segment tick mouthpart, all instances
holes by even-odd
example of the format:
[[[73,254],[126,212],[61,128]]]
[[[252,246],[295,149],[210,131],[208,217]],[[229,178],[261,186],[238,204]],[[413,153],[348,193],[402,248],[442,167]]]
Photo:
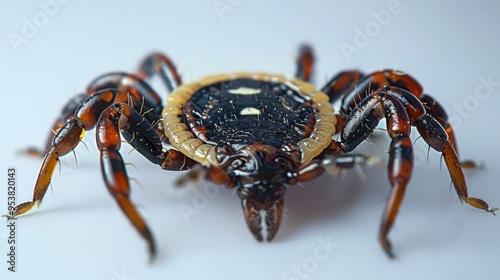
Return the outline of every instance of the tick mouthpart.
[[[259,241],[265,241],[263,240],[271,241],[278,231],[281,221],[283,210],[284,200],[283,196],[286,190],[286,186],[282,186],[269,197],[262,197],[254,195],[247,188],[240,188],[238,192],[239,195],[242,200],[242,205],[247,225],[254,236]]]

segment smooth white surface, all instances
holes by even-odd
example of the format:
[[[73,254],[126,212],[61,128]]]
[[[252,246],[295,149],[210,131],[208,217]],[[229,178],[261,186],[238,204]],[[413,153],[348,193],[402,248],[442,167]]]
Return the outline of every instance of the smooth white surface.
[[[236,71],[263,71],[293,76],[294,57],[299,43],[308,42],[314,45],[317,57],[316,82],[318,86],[341,69],[357,68],[366,72],[396,67],[412,74],[446,107],[457,122],[456,131],[462,156],[485,164],[486,169],[466,172],[471,195],[483,198],[492,205],[500,206],[498,126],[499,85],[493,86],[488,97],[479,100],[474,94],[481,77],[500,82],[499,4],[495,1],[400,1],[399,14],[393,14],[385,26],[373,27],[373,13],[387,8],[390,1],[297,1],[162,1],[110,1],[106,2],[73,0],[64,5],[15,53],[8,34],[12,32],[22,35],[23,17],[30,19],[44,9],[35,1],[1,3],[0,14],[2,98],[1,123],[1,177],[6,178],[7,166],[18,168],[18,203],[29,199],[40,161],[15,155],[15,150],[32,145],[42,145],[53,120],[66,100],[83,89],[92,78],[111,70],[135,71],[138,62],[148,52],[158,50],[168,53],[178,64],[186,82],[213,73]],[[426,164],[427,149],[422,140],[417,141],[415,170],[394,229],[390,235],[398,260],[387,260],[376,239],[381,215],[389,189],[384,168],[365,169],[368,180],[362,182],[351,170],[345,179],[324,176],[313,183],[291,188],[287,193],[286,216],[276,239],[270,243],[256,243],[249,233],[240,210],[239,199],[229,190],[221,189],[203,205],[195,200],[196,185],[175,192],[172,187],[179,174],[160,170],[124,146],[122,150],[127,162],[133,162],[137,169],[129,166],[129,174],[141,184],[133,183],[133,199],[153,231],[158,244],[159,255],[155,265],[148,265],[145,244],[126,220],[102,184],[93,131],[84,138],[90,150],[78,147],[78,171],[71,155],[63,158],[61,172],[57,171],[41,208],[17,220],[18,273],[9,273],[6,266],[6,226],[0,226],[0,279],[434,279],[439,280],[496,279],[500,278],[500,222],[499,218],[460,204],[450,182],[444,163],[441,172],[439,155],[432,151]],[[373,28],[371,40],[348,60],[339,47],[344,43],[355,45],[356,28]],[[382,131],[375,139],[377,146],[363,145],[372,155],[386,149],[389,142]],[[338,246],[318,262],[319,239],[329,239]],[[199,211],[186,222],[179,209],[198,207]],[[220,16],[213,3],[231,3],[235,6]],[[6,213],[6,190],[0,192],[0,213]],[[293,274],[293,266],[301,266],[303,275]],[[469,108],[460,114],[456,109],[461,103]],[[199,185],[214,189],[208,182]]]

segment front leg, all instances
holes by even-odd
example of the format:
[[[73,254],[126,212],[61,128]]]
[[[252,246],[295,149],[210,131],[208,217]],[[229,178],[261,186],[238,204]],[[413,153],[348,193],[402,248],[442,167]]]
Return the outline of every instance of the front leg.
[[[4,215],[9,219],[14,218],[27,212],[34,208],[38,208],[42,200],[46,193],[56,166],[59,160],[59,157],[65,155],[73,150],[77,146],[84,135],[86,130],[84,125],[77,119],[71,119],[62,127],[54,137],[51,145],[47,151],[43,159],[34,188],[32,200],[17,205],[8,215]]]
[[[194,165],[194,161],[188,162],[185,156],[181,156],[180,152],[173,150],[162,152],[162,148],[161,143],[157,137],[155,132],[151,129],[151,124],[140,114],[135,109],[124,103],[116,103],[105,110],[100,117],[97,126],[96,141],[100,153],[101,169],[105,184],[108,190],[126,216],[139,233],[147,242],[151,261],[156,256],[156,248],[154,239],[150,230],[133,204],[130,199],[130,194],[131,190],[128,177],[123,160],[119,152],[121,141],[120,133],[124,135],[132,135],[133,139],[127,139],[138,151],[151,161],[158,164],[161,164],[164,169],[170,169],[185,170]]]
[[[308,164],[300,169],[296,174],[292,174],[293,176],[289,181],[290,185],[299,182],[305,182],[313,180],[322,175],[325,171],[332,175],[337,175],[342,170],[353,168],[358,168],[371,164],[370,157],[358,154],[339,154],[332,150],[315,158]]]

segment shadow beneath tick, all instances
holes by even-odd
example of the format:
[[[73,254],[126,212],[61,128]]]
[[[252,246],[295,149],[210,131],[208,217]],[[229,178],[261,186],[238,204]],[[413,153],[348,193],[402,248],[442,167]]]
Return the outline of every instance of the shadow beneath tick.
[[[345,215],[354,206],[365,186],[366,182],[363,182],[354,172],[349,171],[346,177],[342,178],[341,176],[334,177],[326,174],[317,179],[313,182],[304,183],[301,185],[290,186],[285,197],[285,207],[287,210],[286,215],[283,219],[281,228],[275,240],[278,241],[289,238],[289,235],[294,235],[310,226],[315,227],[321,226],[325,223],[333,226],[331,231],[335,231],[335,220],[340,218]]]
[[[363,204],[363,200],[371,199],[370,205],[375,204],[381,206],[375,211],[382,212],[386,196],[388,195],[389,188],[385,174],[387,169],[381,167],[364,167],[362,172],[368,179],[364,181],[351,169],[346,171],[346,176],[332,176],[328,174],[323,175],[313,181],[289,186],[285,196],[284,211],[279,231],[272,242],[282,242],[313,228],[323,228],[327,225],[332,233],[337,229],[336,221],[343,219],[347,216],[353,216],[356,208]],[[216,224],[224,223],[223,227],[232,231],[232,236],[238,236],[238,234],[245,233],[244,238],[251,238],[242,211],[240,199],[234,191],[221,186],[214,197],[208,197],[203,207],[194,203],[195,193],[204,192],[202,187],[211,186],[212,192],[216,184],[202,180],[197,182],[191,182],[178,189],[172,186],[170,191],[179,192],[179,196],[172,193],[165,195],[160,194],[154,199],[169,200],[168,204],[182,205],[191,210],[196,209],[196,213],[188,213],[190,221],[189,226],[193,227],[202,224],[206,225],[204,221],[208,220]],[[177,208],[177,214],[181,217],[179,226],[184,226],[181,212]],[[359,223],[363,221],[363,217],[358,215]],[[167,236],[172,233],[165,232],[159,234]],[[201,204],[204,200],[196,200]]]

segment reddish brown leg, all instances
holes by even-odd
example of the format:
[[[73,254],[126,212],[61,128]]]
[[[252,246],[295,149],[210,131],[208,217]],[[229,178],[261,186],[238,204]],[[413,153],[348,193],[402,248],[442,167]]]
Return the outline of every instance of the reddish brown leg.
[[[116,103],[106,108],[99,118],[96,136],[97,146],[101,153],[101,167],[104,180],[109,192],[113,196],[125,215],[140,234],[147,241],[151,259],[154,259],[156,252],[154,239],[149,229],[142,218],[133,205],[130,200],[130,186],[124,163],[122,158],[118,151],[121,145],[120,132],[129,143],[136,148],[136,150],[152,162],[161,165],[162,169],[175,170],[187,170],[197,163],[186,157],[178,151],[174,150],[169,150],[163,153],[161,142],[154,131],[151,130],[152,126],[136,109],[124,103]]]
[[[138,76],[126,73],[117,72],[115,73],[111,73],[105,74],[95,79],[88,87],[87,92],[90,93],[109,88],[120,90],[128,93],[140,100],[144,100],[145,103],[150,104],[150,110],[157,116],[156,120],[155,129],[162,142],[168,144],[168,139],[166,138],[164,133],[163,122],[159,121],[163,107],[161,99],[155,91],[142,79]],[[140,109],[139,112],[146,112],[146,109]],[[152,122],[155,120],[150,120],[148,121]]]
[[[355,148],[370,135],[378,125],[380,119],[386,118],[387,126],[387,132],[392,139],[389,151],[389,160],[388,175],[391,186],[391,191],[382,219],[379,235],[379,240],[383,248],[390,258],[394,257],[390,243],[387,237],[393,225],[404,196],[406,186],[411,176],[413,165],[413,150],[411,141],[409,137],[411,124],[416,112],[424,113],[423,108],[418,106],[421,103],[415,98],[411,101],[418,102],[415,106],[406,99],[402,100],[404,94],[388,92],[386,88],[382,88],[360,102],[348,117],[341,135],[341,141],[335,145],[346,152]],[[406,113],[410,109],[411,114]],[[413,97],[411,93],[407,94]]]
[[[499,210],[498,208],[490,208],[486,202],[480,199],[468,196],[468,190],[460,161],[453,145],[448,139],[448,135],[446,131],[439,123],[436,119],[429,115],[424,115],[417,125],[417,129],[423,138],[431,147],[437,151],[442,152],[454,186],[457,193],[461,201],[479,209],[495,214],[495,212]]]
[[[150,129],[153,127],[136,109],[124,103],[116,103],[107,108],[99,117],[98,128],[96,135],[96,140],[98,148],[101,152],[101,167],[104,180],[109,192],[113,196],[125,215],[140,234],[147,241],[151,259],[154,259],[156,252],[154,239],[149,229],[142,218],[133,205],[130,200],[130,187],[128,178],[123,160],[118,151],[121,145],[120,132],[129,143],[137,149],[137,151],[143,155],[152,162],[161,165],[162,169],[175,170],[185,170],[189,169],[197,163],[189,159],[177,150],[169,150],[163,153],[161,142],[154,131]]]
[[[151,106],[155,114],[161,117],[162,106],[162,102],[159,96],[150,86],[139,77],[132,74],[120,72],[116,72],[112,73],[108,73],[100,76],[90,83],[87,89],[87,95],[91,95],[101,90],[108,89],[113,89],[122,91],[130,94],[139,100],[143,100]]]
[[[307,82],[311,80],[313,74],[314,64],[314,59],[315,61],[314,54],[312,48],[308,45],[304,45],[300,48],[298,57],[296,63],[296,72],[295,76],[296,78]]]
[[[390,258],[394,258],[391,244],[387,237],[392,228],[405,193],[407,183],[408,183],[411,177],[413,166],[413,149],[411,140],[408,134],[398,134],[391,142],[389,153],[388,178],[391,185],[391,189],[382,218],[379,234],[379,241],[385,251]]]
[[[434,117],[441,125],[441,126],[445,128],[448,135],[449,140],[452,144],[456,151],[458,152],[457,146],[454,133],[452,128],[448,121],[448,116],[444,108],[432,97],[426,94],[425,94],[420,98],[428,114]]]
[[[314,159],[308,164],[300,169],[295,176],[289,179],[289,184],[294,184],[298,182],[305,182],[313,180],[321,175],[326,171],[332,175],[337,175],[341,170],[358,167],[361,167],[367,164],[369,158],[366,156],[358,154],[340,154],[335,151],[331,153],[327,152],[319,156]]]
[[[420,98],[428,114],[434,117],[441,125],[441,126],[445,128],[449,140],[458,155],[458,146],[454,132],[454,131],[451,125],[448,121],[448,116],[444,108],[432,97],[426,94],[425,94]],[[477,166],[475,162],[470,160],[465,161],[461,161],[462,168],[476,168]]]
[[[365,75],[361,72],[354,70],[347,71],[343,71],[339,73],[326,83],[323,87],[321,91],[327,94],[330,99],[330,103],[334,103],[345,95],[350,93],[354,91],[358,83],[363,79]]]
[[[140,65],[138,73],[140,78],[144,80],[148,80],[155,77],[155,76],[159,76],[169,92],[171,92],[177,87],[182,84],[181,78],[173,62],[165,55],[161,53],[152,53],[145,58]]]
[[[101,167],[103,178],[108,190],[131,223],[147,242],[151,260],[155,257],[156,252],[155,243],[151,232],[138,212],[130,200],[130,186],[124,163],[122,158],[118,151],[121,145],[120,130],[131,125],[137,125],[137,123],[132,123],[128,120],[137,119],[137,115],[133,108],[122,103],[118,103],[105,110],[99,118],[98,131],[96,135],[97,145],[100,151]],[[120,128],[118,124],[120,121]]]
[[[18,152],[18,153],[36,157],[43,157],[48,150],[49,150],[52,145],[52,141],[55,135],[61,128],[73,115],[76,109],[80,104],[86,97],[86,95],[82,93],[77,95],[69,100],[62,109],[60,117],[55,120],[53,125],[47,137],[46,142],[43,148],[33,147],[28,147]]]
[[[233,188],[236,186],[236,182],[232,182],[230,178],[224,170],[214,167],[206,168],[202,166],[198,165],[197,168],[191,169],[177,180],[176,183],[177,186],[182,186],[189,182],[200,180],[202,177],[217,184],[225,186],[229,188]]]
[[[78,119],[71,119],[63,126],[53,138],[51,146],[47,151],[43,159],[35,186],[32,200],[17,205],[13,211],[7,215],[7,218],[14,218],[29,211],[34,208],[39,206],[47,190],[51,180],[52,175],[59,160],[59,157],[68,153],[74,149],[79,143],[85,132],[85,127]]]
[[[357,105],[369,95],[380,88],[387,86],[393,86],[404,89],[410,92],[418,98],[420,98],[423,92],[422,86],[411,76],[402,72],[394,70],[383,70],[374,72],[364,77],[353,87],[351,91],[347,91],[342,95],[341,102],[341,113],[348,116],[352,110],[357,107]]]

